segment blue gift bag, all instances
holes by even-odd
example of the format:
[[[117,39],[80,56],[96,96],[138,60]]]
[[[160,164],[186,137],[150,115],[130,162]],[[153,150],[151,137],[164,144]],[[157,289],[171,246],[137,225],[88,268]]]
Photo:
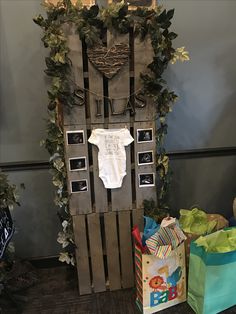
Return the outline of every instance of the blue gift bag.
[[[224,253],[212,253],[206,252],[205,248],[201,246],[197,246],[196,242],[192,242],[190,250],[190,264],[189,269],[188,292],[188,303],[197,314],[213,314],[218,313],[232,306],[236,305],[236,293],[235,289],[236,277],[236,251]]]

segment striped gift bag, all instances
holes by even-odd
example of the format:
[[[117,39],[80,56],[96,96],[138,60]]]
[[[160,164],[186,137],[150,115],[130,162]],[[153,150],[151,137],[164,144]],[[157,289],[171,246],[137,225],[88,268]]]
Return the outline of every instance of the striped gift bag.
[[[186,280],[185,257],[184,243],[183,243],[173,250],[168,257],[162,259],[150,254],[143,254],[138,245],[135,246],[135,268],[136,290],[136,302],[141,312],[145,314],[149,314],[154,313],[182,302],[186,301]]]

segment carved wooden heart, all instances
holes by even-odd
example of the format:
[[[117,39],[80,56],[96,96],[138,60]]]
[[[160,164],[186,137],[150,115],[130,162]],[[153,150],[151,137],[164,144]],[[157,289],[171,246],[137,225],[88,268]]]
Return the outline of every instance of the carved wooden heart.
[[[97,46],[94,47],[88,50],[88,57],[90,61],[103,75],[109,79],[113,78],[126,63],[128,62],[129,58],[129,54],[130,50],[128,45],[123,43],[118,43],[120,44],[115,44],[115,45],[108,49],[107,47],[101,45]]]

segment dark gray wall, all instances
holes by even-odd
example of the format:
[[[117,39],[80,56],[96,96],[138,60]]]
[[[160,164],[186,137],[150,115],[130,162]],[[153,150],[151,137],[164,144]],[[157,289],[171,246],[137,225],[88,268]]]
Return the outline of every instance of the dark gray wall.
[[[169,133],[167,139],[167,147],[169,151],[191,149],[236,146],[235,105],[235,92],[236,70],[234,53],[236,49],[236,22],[234,15],[236,8],[236,1],[203,0],[163,0],[158,2],[169,8],[175,8],[173,28],[179,35],[175,42],[176,47],[185,46],[190,53],[191,62],[170,66],[166,74],[169,84],[181,96],[169,118]],[[0,63],[1,67],[0,108],[0,162],[36,161],[47,160],[48,156],[44,149],[40,148],[39,142],[45,135],[45,123],[47,99],[45,77],[43,73],[45,51],[40,40],[42,31],[31,21],[35,15],[43,11],[39,0],[0,0]],[[56,235],[60,228],[53,203],[53,187],[47,170],[10,172],[10,179],[17,184],[24,182],[27,189],[22,192],[21,199],[22,206],[14,211],[17,228],[15,239],[17,252],[24,257],[32,257],[54,255],[60,251],[56,241]],[[174,173],[171,197],[172,208],[176,211],[198,204],[210,212],[219,212],[230,216],[232,199],[236,192],[236,182],[234,178],[236,163],[235,156],[207,158],[172,160]]]
[[[0,62],[1,75],[0,96],[0,162],[11,161],[39,160],[48,159],[47,153],[39,146],[39,142],[45,135],[45,124],[43,120],[46,116],[46,106],[47,100],[45,78],[43,74],[44,64],[44,56],[47,54],[40,40],[41,34],[40,28],[33,23],[32,18],[43,10],[38,0],[0,0],[0,51],[1,55]]]
[[[40,39],[42,34],[40,28],[32,22],[32,18],[43,10],[39,0],[0,0],[0,116],[0,163],[23,161],[21,162],[48,160],[48,153],[38,144],[45,136],[45,125],[47,97],[45,78],[43,71],[45,67],[44,60],[46,53]],[[25,183],[26,190],[21,192],[21,207],[16,207],[14,211],[14,217],[17,229],[14,239],[17,253],[23,257],[38,257],[58,254],[59,250],[56,240],[58,230],[60,230],[59,221],[56,215],[57,211],[53,203],[53,197],[54,189],[51,182],[51,177],[47,170],[39,170],[35,171],[25,171],[9,172],[9,178],[16,184]]]
[[[196,205],[210,213],[218,213],[223,215],[229,219],[232,215],[232,206],[233,200],[236,195],[236,182],[235,178],[236,168],[236,156],[229,156],[225,157],[213,157],[190,159],[171,160],[171,165],[173,172],[173,176],[170,194],[170,202],[171,208],[177,216],[180,208],[188,209],[195,205]]]
[[[202,1],[196,0],[164,0],[158,2],[169,9],[175,7],[175,15],[173,21],[173,30],[179,35],[174,43],[176,47],[185,46],[190,53],[191,61],[183,64],[179,63],[175,65],[170,66],[167,75],[167,79],[170,85],[177,93],[180,97],[169,117],[169,128],[167,140],[167,148],[171,150],[205,148],[213,147],[236,146],[236,125],[235,121],[236,111],[236,107],[235,103],[236,95],[235,83],[236,79],[236,68],[234,52],[236,49],[236,21],[235,17],[236,1],[228,0],[206,0]]]
[[[57,255],[60,250],[60,245],[56,242],[58,230],[60,230],[59,220],[57,216],[57,208],[53,205],[54,191],[51,181],[51,176],[47,170],[29,170],[25,171],[19,171],[9,172],[9,179],[17,185],[19,186],[23,182],[25,186],[25,190],[20,190],[21,198],[20,202],[22,206],[14,208],[13,217],[15,222],[16,230],[14,237],[15,246],[17,255],[24,257],[39,257]]]
[[[236,96],[235,82],[236,78],[236,67],[234,53],[236,49],[236,21],[234,15],[236,8],[236,1],[226,0],[222,1],[216,0],[206,0],[202,1],[192,0],[164,0],[158,2],[169,9],[175,8],[175,15],[173,21],[173,30],[179,34],[174,43],[176,47],[185,46],[189,52],[191,60],[186,63],[180,63],[170,66],[167,72],[166,77],[170,85],[180,97],[169,116],[168,123],[169,127],[166,145],[168,151],[177,151],[201,148],[236,147],[236,106],[235,102]],[[236,194],[236,182],[235,178],[236,168],[236,156],[222,157],[192,159],[183,159],[171,161],[174,175],[171,192],[171,208],[177,212],[181,208],[189,208],[196,203],[207,211],[221,213],[229,217],[232,215],[232,205],[233,199]]]

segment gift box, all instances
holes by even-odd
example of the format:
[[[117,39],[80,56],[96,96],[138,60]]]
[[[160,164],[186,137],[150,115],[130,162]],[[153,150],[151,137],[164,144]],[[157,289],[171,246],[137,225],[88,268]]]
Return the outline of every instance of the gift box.
[[[232,306],[236,305],[235,291],[236,269],[236,228],[230,228],[227,230],[221,230],[201,238],[191,243],[189,272],[188,287],[188,303],[197,314],[213,314],[218,313]]]
[[[137,291],[136,298],[136,302],[141,312],[145,314],[149,314],[157,312],[182,302],[186,301],[186,276],[184,243],[181,243],[178,247],[171,252],[166,258],[159,258],[154,255],[146,253],[142,253],[141,247],[137,245],[135,246],[136,290]]]

